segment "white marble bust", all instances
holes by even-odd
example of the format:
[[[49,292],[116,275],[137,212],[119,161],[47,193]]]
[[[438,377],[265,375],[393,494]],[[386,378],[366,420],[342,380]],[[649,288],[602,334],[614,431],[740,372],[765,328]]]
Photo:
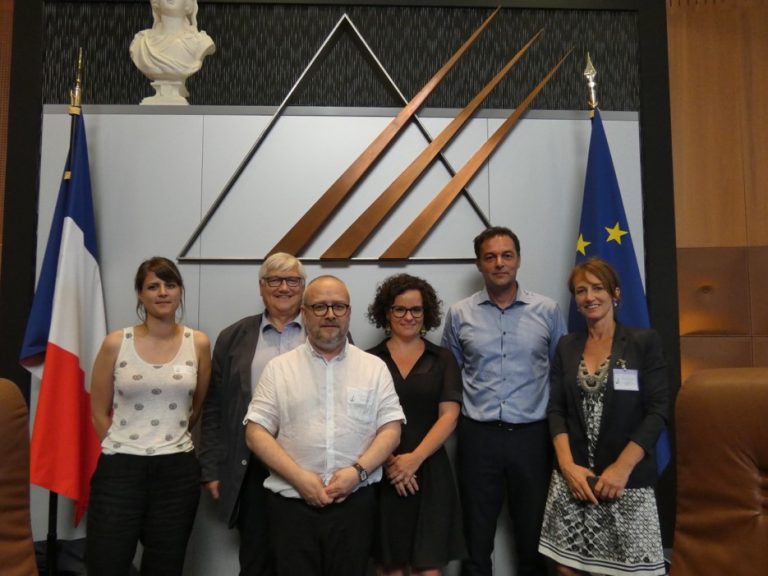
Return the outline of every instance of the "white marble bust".
[[[188,104],[186,98],[189,94],[185,86],[185,80],[200,69],[205,57],[215,52],[214,41],[204,32],[197,29],[198,0],[150,0],[154,20],[153,27],[136,34],[129,48],[132,61],[146,76],[153,80],[152,85],[156,91],[156,95],[143,99],[141,104]]]

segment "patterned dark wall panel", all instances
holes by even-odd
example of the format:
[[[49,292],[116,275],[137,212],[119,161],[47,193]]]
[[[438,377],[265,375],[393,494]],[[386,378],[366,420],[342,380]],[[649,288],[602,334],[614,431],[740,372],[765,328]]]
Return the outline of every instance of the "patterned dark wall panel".
[[[187,81],[193,105],[278,105],[343,13],[347,13],[407,98],[411,98],[491,12],[488,8],[336,6],[240,4],[199,4],[198,25],[214,39],[218,52],[205,60],[202,70]],[[637,15],[631,11],[538,10],[506,8],[497,16],[488,29],[427,102],[428,107],[462,108],[535,31],[544,26],[545,34],[487,100],[487,108],[514,108],[571,46],[576,48],[573,55],[531,106],[538,109],[586,109],[586,92],[582,75],[587,50],[599,71],[601,107],[605,110],[637,110],[639,101]],[[46,2],[44,9],[44,103],[66,103],[78,46],[82,45],[86,52],[85,104],[134,104],[153,92],[148,81],[129,60],[128,47],[135,33],[152,26],[150,3]],[[350,35],[345,33],[292,103],[297,105],[387,107],[399,104]]]

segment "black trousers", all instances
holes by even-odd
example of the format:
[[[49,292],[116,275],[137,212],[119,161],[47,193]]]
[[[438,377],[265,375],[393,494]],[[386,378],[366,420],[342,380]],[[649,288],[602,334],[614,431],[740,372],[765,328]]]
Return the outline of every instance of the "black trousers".
[[[101,455],[91,483],[91,498],[87,518],[86,562],[87,574],[97,576],[127,576],[139,542],[144,546],[140,571],[143,576],[173,576],[182,574],[187,544],[193,525],[200,496],[200,468],[193,451],[162,456]]]
[[[269,544],[269,527],[267,505],[267,491],[263,486],[263,482],[270,473],[257,458],[251,456],[241,490],[238,506],[237,526],[240,536],[239,560],[240,564],[240,576],[273,576],[275,572],[273,560]]]
[[[520,576],[547,576],[546,560],[538,553],[538,544],[553,462],[553,449],[546,421],[520,425],[478,422],[462,416],[459,424],[457,465],[469,559],[463,564],[463,574],[492,576],[492,555],[498,518],[506,495],[514,533],[516,555],[518,562],[516,574]]]
[[[358,489],[343,502],[320,508],[310,507],[300,498],[287,498],[271,493],[267,494],[271,529],[271,541],[276,564],[276,571],[279,576],[364,576],[366,572],[371,549],[376,511],[375,490],[370,486]]]

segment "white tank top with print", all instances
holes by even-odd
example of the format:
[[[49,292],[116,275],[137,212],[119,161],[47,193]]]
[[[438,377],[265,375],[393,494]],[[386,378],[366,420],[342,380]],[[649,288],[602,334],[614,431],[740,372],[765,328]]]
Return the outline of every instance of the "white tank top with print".
[[[174,359],[167,364],[150,364],[141,359],[135,350],[133,327],[123,329],[123,339],[114,369],[114,387],[112,424],[102,443],[102,450],[105,454],[160,455],[191,451],[194,447],[188,427],[191,413],[193,396],[197,381],[197,361],[192,328],[183,327],[182,343]]]

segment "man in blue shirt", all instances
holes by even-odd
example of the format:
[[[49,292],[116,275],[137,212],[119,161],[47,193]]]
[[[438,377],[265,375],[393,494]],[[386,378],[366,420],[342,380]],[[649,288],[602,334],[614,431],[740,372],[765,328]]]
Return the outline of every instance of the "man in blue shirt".
[[[506,492],[515,538],[518,576],[547,575],[544,558],[536,551],[552,465],[552,448],[546,421],[546,409],[549,392],[549,369],[559,338],[567,332],[564,319],[556,301],[521,288],[516,278],[521,263],[519,238],[508,228],[491,226],[474,239],[476,265],[486,283],[484,289],[450,307],[447,314],[442,344],[451,350],[462,368],[464,396],[458,436],[458,474],[464,512],[469,557],[464,566],[464,574],[490,576],[492,572],[492,555],[497,521]]]

